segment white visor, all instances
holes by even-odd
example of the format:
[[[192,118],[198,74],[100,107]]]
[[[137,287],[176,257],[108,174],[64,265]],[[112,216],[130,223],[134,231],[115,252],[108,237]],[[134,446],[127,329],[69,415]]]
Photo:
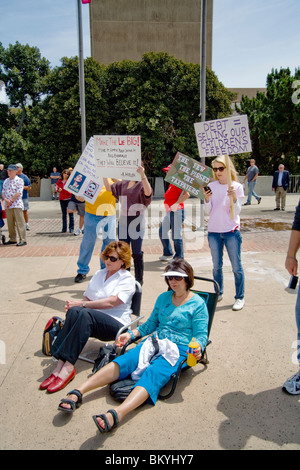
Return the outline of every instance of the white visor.
[[[177,271],[168,271],[160,275],[163,276],[176,276],[187,277],[189,276],[185,273],[184,273]]]

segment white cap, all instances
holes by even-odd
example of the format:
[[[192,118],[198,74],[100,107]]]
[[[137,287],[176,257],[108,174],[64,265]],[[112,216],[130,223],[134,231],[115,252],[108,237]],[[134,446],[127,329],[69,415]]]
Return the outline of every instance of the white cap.
[[[188,275],[186,273],[177,271],[168,271],[160,275],[163,276],[175,276],[188,277]]]

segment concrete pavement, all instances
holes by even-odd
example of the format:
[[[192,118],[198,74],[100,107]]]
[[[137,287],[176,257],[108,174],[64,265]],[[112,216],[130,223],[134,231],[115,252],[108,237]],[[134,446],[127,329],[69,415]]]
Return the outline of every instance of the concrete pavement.
[[[81,383],[91,373],[91,365],[79,360],[76,365],[77,376],[65,390],[51,395],[39,390],[39,384],[51,373],[54,361],[41,353],[42,331],[47,321],[54,313],[63,316],[65,299],[81,297],[87,283],[73,284],[81,237],[61,233],[60,207],[57,201],[30,201],[30,229],[27,247],[0,246],[1,310],[0,315],[0,393],[2,406],[0,412],[0,449],[92,449],[105,451],[128,450],[217,450],[225,449],[300,450],[300,397],[287,395],[281,389],[283,382],[298,369],[295,360],[296,328],[294,314],[296,292],[291,292],[286,288],[290,277],[283,266],[292,222],[299,195],[288,195],[286,212],[274,212],[274,197],[263,197],[261,204],[244,207],[242,211],[243,263],[246,279],[245,308],[240,312],[233,312],[231,308],[234,301],[233,277],[227,255],[224,260],[225,291],[223,301],[218,304],[211,333],[212,344],[208,347],[209,365],[205,368],[199,365],[183,374],[174,395],[167,401],[159,401],[154,408],[146,405],[132,413],[114,432],[104,435],[98,432],[91,417],[95,413],[104,412],[116,404],[105,388],[85,396],[83,405],[71,416],[57,412],[57,405],[67,392]],[[157,235],[159,220],[162,213],[162,201],[155,200],[150,206],[147,237],[144,242],[145,262],[145,283],[143,289],[142,311],[148,318],[156,298],[165,288],[160,275],[166,265],[159,261],[161,247]],[[198,230],[201,220],[198,200],[191,200],[185,205],[188,209],[185,225],[185,255],[197,274],[211,277],[211,259],[205,232]],[[91,263],[91,275],[98,269],[101,240],[98,240]],[[85,354],[97,353],[101,342],[91,339],[84,350]],[[2,234],[8,235],[5,226]]]

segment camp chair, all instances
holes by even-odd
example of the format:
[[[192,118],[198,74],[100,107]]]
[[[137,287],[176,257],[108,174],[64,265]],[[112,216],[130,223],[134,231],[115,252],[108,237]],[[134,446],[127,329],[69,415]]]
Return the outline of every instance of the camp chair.
[[[192,289],[193,292],[201,296],[201,297],[205,302],[207,306],[209,318],[208,325],[208,338],[209,338],[216,307],[220,290],[218,283],[215,280],[198,276],[194,276],[195,281],[208,282],[213,284],[214,292],[203,290],[198,290]],[[170,390],[164,394],[163,389],[157,398],[164,400],[172,396],[174,392],[181,373],[182,371],[190,368],[187,364],[187,359],[183,359],[179,365],[176,372],[173,373],[168,383],[164,388]],[[123,401],[127,392],[130,390],[130,382],[134,383],[130,378],[120,382],[120,389],[118,389],[118,382],[111,384],[110,389],[111,395],[119,401]],[[209,339],[205,349],[199,362],[205,365],[209,364],[207,353],[207,347],[212,341]],[[125,353],[128,346],[135,341],[130,341],[122,348],[121,354]],[[121,382],[124,382],[124,390],[123,392]]]
[[[132,312],[131,316],[136,318],[130,320],[130,322],[129,323],[120,328],[115,337],[110,339],[116,341],[120,334],[125,331],[133,325],[134,325],[138,326],[139,322],[144,316],[144,315],[140,316],[141,306],[142,292],[142,288],[139,282],[135,280],[135,292],[132,298],[131,306]],[[95,360],[90,359],[84,355],[80,355],[79,358],[80,359],[86,362],[93,363],[94,365]]]

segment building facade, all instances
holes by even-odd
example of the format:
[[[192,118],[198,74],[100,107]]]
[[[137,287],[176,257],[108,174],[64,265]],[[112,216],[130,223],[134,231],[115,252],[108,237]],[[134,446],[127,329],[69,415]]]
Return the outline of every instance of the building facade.
[[[139,61],[144,53],[151,51],[158,52],[166,52],[173,56],[186,62],[196,63],[200,64],[201,58],[201,0],[93,0],[90,4],[90,18],[91,52],[92,57],[101,64],[108,64],[125,60]],[[207,67],[212,68],[212,38],[213,0],[207,0],[206,53],[206,61]]]

